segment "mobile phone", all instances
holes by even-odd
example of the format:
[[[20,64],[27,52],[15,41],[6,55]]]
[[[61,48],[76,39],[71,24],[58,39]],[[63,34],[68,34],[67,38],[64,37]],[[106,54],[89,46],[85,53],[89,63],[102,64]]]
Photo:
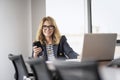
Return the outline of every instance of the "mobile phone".
[[[35,41],[34,43],[33,41],[33,46],[42,47],[41,43],[39,42],[41,41]]]

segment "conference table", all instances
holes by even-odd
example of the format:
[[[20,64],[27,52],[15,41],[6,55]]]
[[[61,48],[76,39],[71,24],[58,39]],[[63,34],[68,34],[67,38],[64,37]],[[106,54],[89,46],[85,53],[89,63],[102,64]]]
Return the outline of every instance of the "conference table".
[[[103,80],[120,80],[120,68],[117,68],[107,67],[104,66],[100,68],[99,71],[101,76]]]

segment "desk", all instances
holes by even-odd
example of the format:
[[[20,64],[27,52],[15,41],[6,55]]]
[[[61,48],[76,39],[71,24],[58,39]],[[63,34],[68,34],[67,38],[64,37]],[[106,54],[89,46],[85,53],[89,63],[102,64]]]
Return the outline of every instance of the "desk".
[[[112,68],[103,66],[103,68],[102,66],[99,70],[101,76],[103,80],[120,80],[120,69],[118,68]]]

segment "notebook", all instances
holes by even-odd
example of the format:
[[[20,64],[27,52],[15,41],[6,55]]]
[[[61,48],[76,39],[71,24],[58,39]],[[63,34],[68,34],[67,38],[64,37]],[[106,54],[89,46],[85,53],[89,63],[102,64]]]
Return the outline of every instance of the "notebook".
[[[107,61],[112,60],[114,59],[114,55],[116,43],[117,34],[115,33],[95,33],[91,34],[87,33],[88,34],[84,34],[83,48],[82,51],[81,61],[95,60],[96,61]]]

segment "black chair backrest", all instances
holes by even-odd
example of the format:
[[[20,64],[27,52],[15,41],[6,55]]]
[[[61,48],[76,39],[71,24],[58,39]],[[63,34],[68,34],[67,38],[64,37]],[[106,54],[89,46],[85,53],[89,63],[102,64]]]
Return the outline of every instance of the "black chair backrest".
[[[22,55],[20,54],[21,55],[17,55],[9,54],[8,57],[12,62],[14,66],[15,70],[15,76],[16,80],[23,80],[24,75],[25,76],[28,77],[29,76],[28,71],[26,66]]]
[[[48,68],[47,64],[46,64],[44,59],[41,57],[39,58],[32,58],[27,61],[31,68],[34,74],[35,78],[35,80],[52,80],[53,79],[52,76],[51,72]]]
[[[120,67],[120,58],[117,58],[111,61],[106,65],[109,67]]]
[[[53,62],[56,68],[57,72],[58,78],[62,80],[101,80],[101,78],[98,71],[98,66],[97,62],[80,62],[66,61],[56,61],[54,62]]]

